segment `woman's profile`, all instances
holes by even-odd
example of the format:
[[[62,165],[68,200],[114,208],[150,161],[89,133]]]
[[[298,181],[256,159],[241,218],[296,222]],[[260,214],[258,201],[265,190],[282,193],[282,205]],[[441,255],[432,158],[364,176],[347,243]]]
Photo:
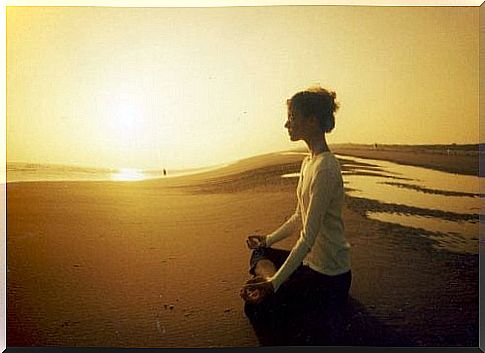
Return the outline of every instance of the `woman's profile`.
[[[350,246],[345,237],[342,210],[344,198],[344,190],[340,164],[327,145],[325,134],[333,130],[335,123],[335,113],[339,106],[335,99],[336,93],[319,87],[296,93],[292,98],[287,100],[288,117],[285,126],[288,130],[291,141],[304,140],[310,153],[302,162],[297,189],[297,203],[295,212],[287,221],[271,234],[265,235],[250,235],[247,240],[247,245],[252,251],[250,261],[250,273],[253,277],[241,288],[241,296],[249,307],[255,309],[272,305],[275,311],[281,306],[292,304],[330,305],[346,303],[351,282]],[[290,236],[300,228],[300,235],[298,240],[290,251],[273,248],[274,244]]]

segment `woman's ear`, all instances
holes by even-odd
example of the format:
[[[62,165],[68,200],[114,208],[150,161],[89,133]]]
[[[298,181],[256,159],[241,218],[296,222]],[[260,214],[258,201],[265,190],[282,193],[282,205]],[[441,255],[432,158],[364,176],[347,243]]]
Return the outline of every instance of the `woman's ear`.
[[[318,118],[315,116],[313,115],[309,117],[310,123],[311,121],[311,126],[315,128],[319,127],[320,123]]]

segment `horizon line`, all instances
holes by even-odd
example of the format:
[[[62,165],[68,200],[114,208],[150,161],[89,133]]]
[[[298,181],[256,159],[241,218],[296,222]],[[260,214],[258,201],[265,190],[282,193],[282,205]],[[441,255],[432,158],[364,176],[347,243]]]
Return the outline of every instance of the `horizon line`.
[[[12,164],[21,164],[46,165],[64,167],[72,167],[82,169],[89,169],[113,171],[114,170],[118,171],[123,169],[134,170],[153,171],[167,169],[166,167],[154,168],[122,167],[98,167],[90,165],[74,164],[68,164],[56,162],[44,162],[22,161],[18,160],[12,161],[7,160],[5,166]],[[399,144],[377,143],[358,143],[346,142],[344,143],[333,143],[329,144],[330,147],[335,146],[353,145],[354,146],[372,146],[376,144],[383,147],[387,146],[416,147],[448,146],[450,147],[477,146],[480,152],[481,145],[485,145],[485,142],[479,143],[448,143],[434,144],[430,143],[410,144]],[[172,171],[185,171],[198,170],[217,167],[224,164],[236,163],[237,162],[249,158],[283,152],[300,152],[307,149],[302,147],[295,147],[297,148],[273,151],[234,159],[229,161],[223,161],[220,163],[203,166],[186,168],[170,169]]]

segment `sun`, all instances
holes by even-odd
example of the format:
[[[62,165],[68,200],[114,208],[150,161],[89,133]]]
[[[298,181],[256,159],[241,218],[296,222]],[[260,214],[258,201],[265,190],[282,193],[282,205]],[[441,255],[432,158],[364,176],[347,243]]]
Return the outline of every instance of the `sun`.
[[[139,110],[135,104],[131,102],[124,102],[119,104],[117,108],[116,115],[118,125],[121,131],[125,131],[126,132],[134,130],[136,123],[137,118],[137,114],[139,114]]]
[[[128,95],[123,95],[114,100],[111,106],[111,132],[118,141],[119,146],[125,148],[136,149],[138,145],[143,141],[142,136],[148,132],[145,131],[144,116],[145,107],[136,96]]]

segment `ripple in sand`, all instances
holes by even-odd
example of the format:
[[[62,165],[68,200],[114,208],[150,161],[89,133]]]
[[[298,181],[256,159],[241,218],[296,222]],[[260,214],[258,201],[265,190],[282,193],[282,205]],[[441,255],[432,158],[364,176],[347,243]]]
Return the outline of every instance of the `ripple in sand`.
[[[385,222],[398,224],[409,227],[422,229],[439,234],[429,237],[437,242],[436,247],[450,251],[459,253],[474,254],[478,253],[478,246],[479,222],[469,222],[465,221],[459,222],[448,221],[436,218],[383,212],[367,212],[367,218]]]
[[[402,188],[409,189],[428,194],[434,194],[447,196],[470,197],[475,198],[484,196],[483,194],[471,193],[451,191],[446,191],[434,189],[425,188],[418,185],[400,183],[392,182],[379,182],[380,184],[391,185]]]

